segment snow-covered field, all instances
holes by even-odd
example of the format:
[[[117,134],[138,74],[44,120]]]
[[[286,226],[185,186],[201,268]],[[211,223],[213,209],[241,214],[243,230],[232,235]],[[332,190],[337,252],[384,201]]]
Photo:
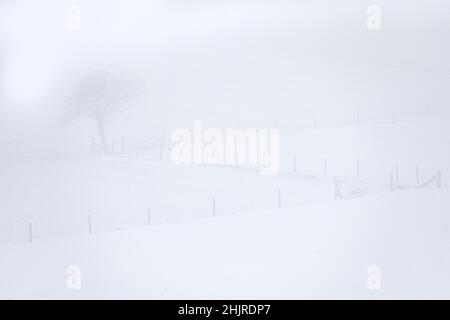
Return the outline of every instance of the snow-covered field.
[[[450,204],[450,195],[447,189],[442,190],[408,191],[372,196],[331,204],[316,205],[212,218],[189,222],[152,226],[140,229],[78,236],[37,242],[31,245],[6,245],[0,247],[2,262],[0,266],[0,295],[4,298],[155,298],[161,299],[250,298],[268,299],[294,298],[449,298],[450,241],[448,208]],[[381,289],[373,291],[366,288],[367,270],[373,264],[381,269]],[[71,265],[79,266],[81,273],[81,290],[68,290],[66,269]]]
[[[28,242],[30,222],[34,240],[72,233],[83,233],[88,231],[90,218],[93,232],[122,229],[150,224],[160,224],[249,211],[268,210],[280,207],[295,207],[301,205],[334,201],[333,176],[341,176],[343,198],[349,198],[389,191],[391,174],[398,164],[398,188],[413,188],[417,186],[416,167],[418,165],[421,183],[426,181],[442,169],[444,186],[449,185],[445,172],[449,167],[450,154],[446,146],[450,141],[450,126],[448,117],[404,123],[340,127],[281,134],[280,172],[273,176],[266,176],[251,168],[235,167],[173,165],[168,158],[161,162],[158,157],[95,156],[87,155],[34,156],[2,159],[0,187],[4,196],[1,205],[3,213],[0,218],[0,242]],[[359,161],[359,180],[356,168]]]
[[[7,298],[333,298],[448,298],[450,285],[449,219],[450,197],[446,175],[450,157],[447,146],[450,138],[450,126],[447,117],[401,123],[338,127],[282,134],[281,141],[282,164],[278,176],[265,176],[249,168],[228,168],[201,166],[175,166],[168,161],[118,156],[71,156],[3,158],[0,183],[2,192],[0,232],[0,297]],[[439,170],[443,170],[443,188],[417,188],[415,165],[420,167],[421,181],[429,179]],[[82,285],[81,290],[68,290],[66,269],[71,265],[80,266]],[[371,290],[366,286],[368,268],[374,264],[381,272],[381,290]],[[333,176],[341,176],[344,182],[342,199],[334,200]],[[394,192],[390,192],[389,177],[395,165],[399,165],[399,183]],[[360,179],[356,178],[356,163],[360,160]],[[28,243],[31,222],[33,243]],[[327,177],[323,172],[325,158],[327,162]],[[291,162],[296,155],[295,173]],[[88,235],[90,215],[92,231]]]

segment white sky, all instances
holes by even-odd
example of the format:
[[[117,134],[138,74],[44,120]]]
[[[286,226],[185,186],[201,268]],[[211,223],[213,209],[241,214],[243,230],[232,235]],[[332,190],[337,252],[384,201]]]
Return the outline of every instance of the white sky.
[[[367,7],[372,1],[348,0],[338,3],[330,0],[315,1],[197,0],[193,1],[169,0],[152,1],[136,0],[81,0],[73,1],[51,0],[4,1],[0,9],[0,33],[5,58],[2,87],[7,103],[8,112],[18,115],[40,112],[44,101],[60,94],[61,84],[93,68],[112,66],[141,73],[153,90],[151,103],[175,110],[180,103],[200,108],[211,108],[211,101],[235,105],[239,108],[255,100],[259,103],[296,101],[298,89],[303,87],[305,94],[296,103],[326,105],[335,100],[337,105],[348,103],[344,100],[339,101],[339,93],[359,84],[360,95],[351,98],[356,101],[362,100],[374,86],[380,88],[379,80],[385,81],[381,89],[387,94],[395,81],[428,81],[427,77],[445,79],[450,73],[450,3],[444,0],[424,1],[377,1],[382,10],[383,28],[380,32],[371,32],[365,27]],[[76,4],[81,8],[81,29],[75,33],[66,27],[67,5]],[[328,89],[337,94],[329,101],[321,92]],[[181,98],[174,100],[174,93]]]

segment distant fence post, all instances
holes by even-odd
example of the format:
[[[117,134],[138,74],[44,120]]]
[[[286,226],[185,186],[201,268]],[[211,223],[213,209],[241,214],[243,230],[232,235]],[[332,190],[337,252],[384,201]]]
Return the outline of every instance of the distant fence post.
[[[160,161],[164,160],[163,159],[163,153],[165,149],[166,141],[166,134],[167,133],[163,132],[161,138],[160,151],[159,149],[160,153]]]
[[[32,229],[32,225],[31,221],[28,225],[29,237],[29,243],[33,243],[33,233]]]
[[[139,158],[139,142],[140,141],[136,140],[136,158]]]
[[[399,184],[399,164],[396,164],[395,169],[395,184],[398,188]]]
[[[417,185],[420,185],[420,175],[419,166],[416,166],[416,181]]]
[[[281,201],[281,189],[278,189],[278,207],[280,210],[282,206]]]
[[[294,155],[293,160],[293,173],[296,173],[296,155]]]
[[[443,171],[439,170],[437,176],[437,188],[441,189],[442,187],[442,172]]]
[[[216,200],[214,196],[212,199],[212,211],[213,217],[216,217]]]
[[[341,188],[341,184],[340,177],[336,176],[334,178],[334,200],[339,200],[337,199],[342,198]]]
[[[96,145],[95,138],[92,137],[91,140],[91,153],[94,154],[95,154],[95,149]]]
[[[166,133],[164,132],[162,133],[161,144],[164,145],[166,144]]]
[[[390,191],[393,192],[394,190],[394,174],[392,171],[390,174]]]
[[[359,180],[360,178],[360,160],[357,160],[356,167],[356,179]]]
[[[90,213],[88,216],[88,224],[89,234],[92,234],[92,221]]]

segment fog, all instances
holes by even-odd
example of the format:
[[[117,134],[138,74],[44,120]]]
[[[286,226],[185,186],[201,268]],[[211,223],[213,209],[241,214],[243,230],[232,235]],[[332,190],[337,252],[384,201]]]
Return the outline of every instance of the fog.
[[[401,112],[421,112],[425,105],[432,103],[435,109],[445,111],[450,77],[449,5],[447,1],[377,1],[382,8],[382,29],[375,32],[366,28],[368,1],[347,0],[343,6],[332,1],[137,1],[63,1],[49,0],[23,1],[2,1],[0,14],[1,58],[2,130],[8,130],[9,138],[33,135],[32,145],[69,135],[79,142],[95,134],[89,122],[81,119],[63,127],[60,120],[68,97],[79,79],[93,70],[108,70],[137,79],[147,94],[109,126],[108,130],[122,134],[144,134],[150,130],[163,130],[188,125],[197,119],[219,126],[284,124],[288,128],[295,128],[318,112],[322,118],[353,117],[354,112],[388,114],[393,110]],[[80,28],[71,28],[74,4],[80,11]]]
[[[48,122],[49,117],[56,119],[73,82],[93,69],[111,69],[141,77],[148,91],[144,102],[129,111],[128,120],[139,119],[140,125],[149,128],[161,128],[200,118],[210,121],[225,120],[243,122],[263,116],[273,118],[270,110],[275,110],[280,121],[291,121],[292,114],[302,118],[301,110],[340,111],[359,108],[390,108],[405,104],[410,109],[447,95],[449,80],[449,25],[450,5],[445,1],[420,2],[398,1],[378,1],[383,8],[383,31],[370,33],[365,26],[367,1],[346,1],[344,6],[331,1],[174,1],[77,1],[80,11],[80,29],[74,31],[67,27],[68,14],[67,8],[73,2],[52,0],[24,1],[3,1],[0,14],[2,49],[2,90],[4,102],[1,107],[2,117],[10,124],[25,121],[27,127],[39,121]],[[137,122],[132,122],[131,127],[137,128]]]

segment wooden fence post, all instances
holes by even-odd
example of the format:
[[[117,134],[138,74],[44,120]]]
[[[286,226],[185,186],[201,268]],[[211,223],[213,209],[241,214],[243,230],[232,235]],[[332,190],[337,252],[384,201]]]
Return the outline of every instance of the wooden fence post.
[[[33,243],[33,234],[32,227],[32,223],[30,222],[28,226],[29,236],[29,243]]]
[[[164,132],[162,133],[161,144],[164,145],[166,144],[166,133]]]
[[[281,201],[281,189],[278,189],[278,207],[280,210],[282,206]]]
[[[437,188],[441,189],[442,187],[442,171],[440,170],[438,171],[437,182]]]
[[[296,173],[296,155],[294,155],[293,160],[293,173]]]
[[[416,181],[417,185],[420,185],[420,175],[419,166],[416,166]]]
[[[334,179],[334,200],[337,200],[342,197],[341,190],[341,184],[340,177],[335,176]]]
[[[95,154],[95,148],[96,144],[95,142],[95,138],[92,137],[91,140],[91,153],[94,154]]]
[[[356,167],[356,179],[359,180],[360,178],[360,160],[357,160]]]
[[[91,216],[89,213],[88,218],[88,222],[89,234],[92,234],[92,225]]]
[[[390,191],[393,192],[394,190],[394,174],[392,171],[390,174]]]
[[[139,142],[140,141],[136,140],[136,158],[139,158]]]
[[[399,184],[399,164],[396,164],[395,169],[395,184],[398,188]]]

